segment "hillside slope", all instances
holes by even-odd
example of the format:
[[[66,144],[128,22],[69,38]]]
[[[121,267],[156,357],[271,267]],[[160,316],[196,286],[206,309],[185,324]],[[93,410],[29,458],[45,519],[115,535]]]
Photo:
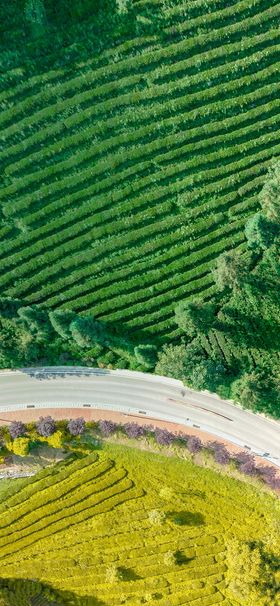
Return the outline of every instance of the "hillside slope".
[[[253,595],[256,606],[279,605],[274,577],[279,556],[277,544],[277,530],[279,523],[279,504],[276,498],[253,486],[199,467],[188,462],[114,445],[106,445],[104,450],[92,455],[71,460],[45,471],[20,485],[0,506],[1,515],[0,544],[1,566],[0,595],[9,596],[8,592],[1,594],[2,579],[15,583],[16,595],[22,606],[29,606],[28,596],[40,593],[39,583],[53,587],[56,593],[55,603],[78,606],[110,606],[150,604],[154,606],[207,606],[219,604],[226,606],[248,605]],[[12,606],[15,602],[6,601],[5,605]],[[30,582],[38,583],[34,588]]]
[[[150,371],[180,379],[196,390],[207,389],[250,408],[280,418],[280,293],[279,26],[280,6],[278,0],[13,0],[8,7],[0,6],[0,368],[72,364]]]
[[[26,304],[35,303],[93,313],[97,318],[120,323],[136,335],[165,342],[180,334],[174,319],[174,304],[198,292],[205,299],[215,291],[211,269],[217,256],[231,247],[244,247],[244,223],[257,207],[257,196],[272,158],[279,154],[279,24],[280,8],[278,0],[232,0],[169,2],[137,0],[133,3],[123,29],[115,40],[112,34],[112,46],[94,54],[86,49],[85,36],[91,37],[90,21],[85,18],[80,29],[71,26],[72,44],[66,39],[56,56],[51,56],[51,40],[30,41],[25,28],[23,54],[10,52],[4,45],[12,44],[3,33],[3,62],[12,55],[10,67],[3,76],[0,124],[2,181],[1,202],[3,212],[0,251],[0,287],[2,294],[23,299]],[[17,44],[22,25],[18,22],[14,31]]]

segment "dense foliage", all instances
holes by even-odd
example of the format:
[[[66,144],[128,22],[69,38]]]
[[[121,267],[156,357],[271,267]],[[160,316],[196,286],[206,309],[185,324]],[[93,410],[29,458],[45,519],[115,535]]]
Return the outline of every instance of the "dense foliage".
[[[180,378],[197,389],[208,389],[233,398],[253,410],[280,417],[279,359],[280,241],[279,84],[279,28],[280,6],[278,0],[198,0],[182,3],[175,0],[15,0],[0,5],[0,165],[0,235],[0,368],[47,364],[83,364],[154,371]]]
[[[280,229],[275,210],[280,206],[280,196],[277,188],[280,171],[280,163],[276,162],[259,196],[263,208],[249,219],[245,227],[245,233],[247,240],[247,250],[225,252],[219,257],[213,270],[213,275],[220,297],[216,296],[214,303],[197,299],[180,303],[175,309],[175,320],[185,335],[185,342],[180,345],[168,345],[160,352],[156,370],[160,374],[165,374],[181,379],[196,389],[207,389],[218,392],[223,396],[231,397],[253,411],[264,412],[276,417],[280,417],[280,384],[279,380],[280,358],[279,320],[280,308],[280,268],[279,261],[280,239]]]
[[[1,528],[0,535],[1,568],[0,591],[0,606],[71,606],[117,606],[121,604],[162,606],[197,605],[271,606],[277,603],[277,579],[280,557],[278,535],[280,516],[279,501],[258,487],[198,466],[189,461],[108,444],[88,456],[74,455],[57,465],[42,470],[33,477],[14,481],[6,495],[0,499]]]

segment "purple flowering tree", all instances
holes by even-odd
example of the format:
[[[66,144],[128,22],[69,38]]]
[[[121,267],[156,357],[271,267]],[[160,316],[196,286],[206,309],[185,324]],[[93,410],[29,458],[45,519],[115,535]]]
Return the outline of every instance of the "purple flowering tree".
[[[129,438],[136,439],[144,436],[146,432],[144,427],[135,423],[127,423],[124,425],[124,429],[126,434]]]
[[[217,441],[213,441],[208,443],[207,446],[209,448],[213,451],[214,457],[216,462],[220,464],[225,465],[229,463],[230,459],[230,455],[228,451],[223,444]]]
[[[78,418],[69,420],[67,425],[69,432],[72,436],[76,436],[80,435],[84,432],[85,428],[85,420],[82,416]]]
[[[275,475],[274,477],[267,477],[263,478],[266,483],[270,486],[270,488],[278,490],[280,489],[280,476]]]
[[[172,444],[176,438],[176,436],[171,432],[166,429],[162,429],[157,427],[154,433],[156,441],[159,445],[163,445],[167,446]]]
[[[189,451],[193,454],[200,452],[202,448],[202,443],[199,437],[195,436],[190,436],[188,440],[187,441],[187,447]]]
[[[230,454],[226,448],[224,447],[220,447],[222,448],[217,449],[214,454],[216,462],[222,465],[227,465],[230,461]]]
[[[241,464],[246,463],[252,459],[252,455],[245,451],[243,451],[236,453],[234,456],[235,461],[236,461]]]
[[[241,472],[249,476],[254,476],[257,474],[257,470],[255,462],[254,457],[250,457],[247,461],[241,464],[240,463],[239,469]]]
[[[44,437],[49,437],[55,432],[56,428],[55,422],[53,418],[51,416],[48,416],[44,417],[40,417],[37,423],[36,422],[36,427],[39,434],[40,435]]]
[[[236,454],[235,454],[234,458],[239,464],[239,470],[243,473],[249,476],[255,476],[257,473],[257,469],[255,460],[253,456],[249,453],[245,451],[242,451]]]
[[[271,478],[276,476],[276,469],[273,467],[269,465],[264,465],[266,466],[261,466],[257,468],[260,475],[265,478]]]
[[[15,439],[24,435],[26,431],[26,427],[23,422],[19,421],[12,421],[9,427],[9,432],[12,439]]]
[[[101,420],[98,422],[98,426],[100,433],[104,436],[108,436],[115,432],[117,430],[118,426],[118,424],[112,421],[108,420]]]
[[[275,468],[269,465],[265,465],[267,466],[260,466],[256,468],[258,474],[267,485],[274,489],[279,489],[280,487],[280,477],[277,473]]]

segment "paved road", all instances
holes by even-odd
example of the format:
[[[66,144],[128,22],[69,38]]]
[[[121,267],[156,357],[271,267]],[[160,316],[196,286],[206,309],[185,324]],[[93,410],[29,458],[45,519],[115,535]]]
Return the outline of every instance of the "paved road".
[[[85,408],[89,407],[138,414],[148,417],[179,423],[207,431],[218,437],[226,439],[237,445],[249,447],[254,453],[261,455],[280,466],[280,422],[273,421],[246,411],[208,392],[196,392],[187,388],[179,381],[150,374],[120,370],[115,371],[74,367],[53,367],[43,369],[39,368],[0,372],[0,412],[30,408],[80,407]]]

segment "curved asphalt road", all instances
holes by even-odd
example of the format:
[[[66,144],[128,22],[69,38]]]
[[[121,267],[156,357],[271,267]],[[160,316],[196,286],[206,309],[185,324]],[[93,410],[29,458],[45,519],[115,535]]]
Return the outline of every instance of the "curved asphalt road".
[[[196,427],[243,447],[249,447],[253,453],[259,454],[280,467],[280,423],[246,411],[228,401],[222,400],[217,396],[206,392],[195,392],[184,386],[180,381],[150,374],[123,370],[114,370],[74,367],[51,367],[47,368],[31,368],[14,371],[0,371],[0,413],[29,408],[54,408],[58,407],[93,408],[112,410],[179,423],[187,426]]]

